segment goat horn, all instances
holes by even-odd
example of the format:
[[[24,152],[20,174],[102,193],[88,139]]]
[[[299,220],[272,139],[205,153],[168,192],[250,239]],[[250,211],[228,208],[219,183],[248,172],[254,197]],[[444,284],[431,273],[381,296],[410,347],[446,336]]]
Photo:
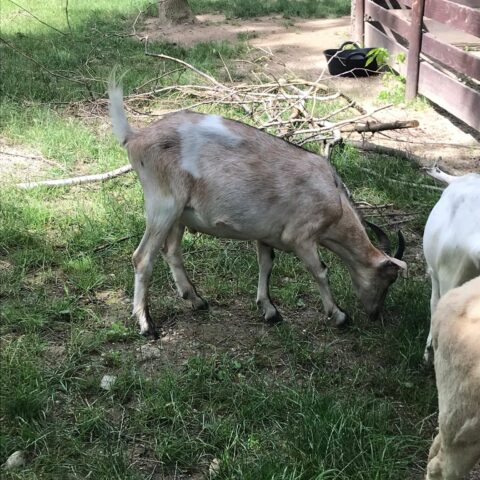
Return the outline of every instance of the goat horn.
[[[386,233],[379,227],[371,222],[365,221],[366,225],[371,228],[378,240],[379,244],[382,249],[387,255],[391,255],[391,244],[389,239]]]
[[[394,255],[394,258],[401,260],[402,259],[405,248],[405,239],[401,231],[399,229],[397,233],[398,235],[398,246],[396,251]]]

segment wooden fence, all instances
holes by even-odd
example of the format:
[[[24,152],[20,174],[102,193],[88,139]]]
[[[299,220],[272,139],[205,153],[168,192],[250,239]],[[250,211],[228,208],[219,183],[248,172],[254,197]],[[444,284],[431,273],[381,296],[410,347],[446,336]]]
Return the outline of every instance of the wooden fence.
[[[406,93],[408,100],[420,93],[461,120],[480,132],[480,0],[352,0],[352,13],[354,17],[355,40],[369,47],[386,47],[393,58],[400,53],[406,54],[407,61],[393,66],[406,78]]]

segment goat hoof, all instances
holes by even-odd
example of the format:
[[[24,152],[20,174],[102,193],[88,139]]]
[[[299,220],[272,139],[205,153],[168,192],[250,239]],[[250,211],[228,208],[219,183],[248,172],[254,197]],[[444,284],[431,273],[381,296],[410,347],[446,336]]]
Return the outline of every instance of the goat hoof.
[[[283,321],[283,317],[282,316],[276,308],[275,311],[273,315],[268,316],[264,315],[264,321],[270,325],[274,325],[282,322]]]
[[[343,311],[339,309],[333,314],[329,317],[333,320],[335,326],[340,329],[345,328],[351,323],[351,319],[348,314]]]
[[[151,337],[152,338],[156,341],[159,337],[159,335],[155,328],[151,326],[150,325],[147,329],[143,330],[141,328],[140,333],[141,335],[147,338]]]
[[[209,309],[209,305],[207,301],[203,299],[201,299],[201,301],[194,305],[194,310],[200,311],[204,311]]]

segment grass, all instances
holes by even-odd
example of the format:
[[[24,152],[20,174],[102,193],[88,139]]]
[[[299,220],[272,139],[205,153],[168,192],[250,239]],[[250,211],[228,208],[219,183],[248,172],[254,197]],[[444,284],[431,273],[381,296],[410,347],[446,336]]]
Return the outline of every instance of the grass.
[[[439,194],[417,187],[418,171],[401,159],[361,155],[352,149],[335,152],[334,164],[357,200],[390,204],[416,214],[408,225],[410,279],[398,279],[387,300],[386,325],[369,324],[354,298],[345,268],[329,252],[324,253],[335,298],[354,316],[354,325],[344,333],[331,328],[322,313],[316,286],[295,257],[279,252],[272,278],[272,295],[287,322],[271,329],[261,324],[254,304],[257,268],[253,245],[187,234],[184,241],[186,268],[212,307],[210,313],[194,314],[177,298],[171,276],[163,262],[157,262],[151,292],[154,317],[176,322],[163,342],[150,345],[140,338],[129,314],[133,289],[130,257],[143,233],[142,192],[132,173],[95,186],[21,191],[3,184],[0,192],[0,353],[2,380],[0,395],[0,464],[15,450],[24,450],[29,458],[25,468],[1,474],[8,479],[175,479],[183,472],[202,479],[214,457],[221,463],[217,479],[355,480],[420,478],[434,426],[427,420],[437,408],[433,378],[420,365],[427,324],[429,286],[417,252],[424,221]],[[64,36],[39,23],[7,2],[2,3],[2,38],[64,78],[53,77],[2,44],[1,136],[40,151],[45,157],[59,161],[61,168],[47,169],[48,176],[102,170],[125,163],[125,154],[113,141],[102,108],[93,115],[80,115],[92,99],[104,97],[106,78],[115,63],[128,70],[124,81],[128,92],[163,71],[164,65],[143,55],[143,45],[126,36],[143,2],[98,0],[94,2],[70,2],[70,31],[58,2],[29,1],[29,10],[68,35]],[[188,50],[171,44],[151,43],[150,49],[178,56],[218,76],[222,65],[216,54],[219,50],[227,63],[243,53],[246,45],[204,44]],[[103,390],[99,384],[104,374],[117,377],[111,391]],[[190,81],[188,75],[174,73],[159,82]],[[389,175],[410,183],[405,187],[388,181]],[[238,111],[223,109],[224,114],[238,119]],[[192,1],[196,10],[214,5]],[[280,5],[297,7],[302,2],[276,2]]]

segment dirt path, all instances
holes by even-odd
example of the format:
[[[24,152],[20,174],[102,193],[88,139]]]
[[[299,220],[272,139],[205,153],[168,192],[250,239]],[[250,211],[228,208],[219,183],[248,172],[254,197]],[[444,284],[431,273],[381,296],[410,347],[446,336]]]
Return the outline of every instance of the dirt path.
[[[324,76],[328,78],[327,66],[323,51],[328,48],[337,48],[340,44],[349,39],[350,25],[350,17],[344,17],[333,19],[285,19],[279,16],[266,17],[244,20],[227,20],[221,15],[201,15],[196,24],[173,27],[161,27],[155,18],[147,19],[144,33],[152,39],[174,42],[186,46],[191,46],[199,42],[212,41],[233,41],[247,37],[252,46],[271,52],[273,56],[266,60],[263,66],[266,71],[277,75],[294,74],[310,80],[315,80],[324,72]],[[454,174],[461,174],[473,171],[480,171],[480,133],[464,127],[450,115],[428,105],[422,105],[420,109],[413,109],[404,105],[398,105],[376,114],[375,118],[382,121],[417,119],[420,123],[420,128],[374,136],[374,142],[407,151],[425,158],[425,164],[429,165],[438,160],[439,166]],[[335,88],[350,96],[368,111],[378,108],[380,104],[378,98],[380,90],[385,89],[381,76],[362,79],[338,78],[325,80]]]

